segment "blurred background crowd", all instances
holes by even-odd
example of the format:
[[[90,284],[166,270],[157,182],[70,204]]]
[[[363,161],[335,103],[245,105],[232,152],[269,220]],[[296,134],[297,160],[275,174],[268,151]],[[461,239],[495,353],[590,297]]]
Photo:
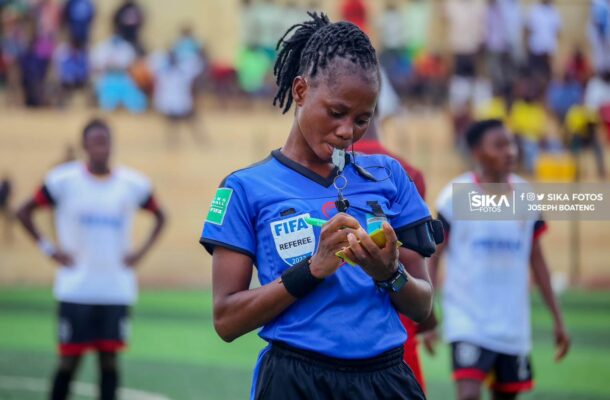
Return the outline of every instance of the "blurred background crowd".
[[[348,20],[363,28],[373,41],[383,68],[383,93],[379,101],[382,143],[421,170],[425,176],[428,204],[433,208],[434,200],[449,180],[470,167],[463,135],[470,122],[486,118],[502,118],[517,136],[520,148],[520,173],[533,182],[607,182],[606,161],[610,140],[610,0],[43,0],[0,0],[0,240],[0,326],[9,333],[0,337],[0,398],[7,391],[3,374],[45,377],[55,362],[51,336],[31,332],[53,332],[52,303],[48,289],[56,269],[14,223],[14,208],[37,189],[48,168],[79,156],[80,131],[92,116],[104,118],[113,128],[116,159],[150,176],[160,203],[169,214],[167,231],[137,273],[145,292],[135,328],[138,341],[128,355],[127,384],[185,399],[198,398],[203,389],[212,398],[242,398],[249,388],[252,362],[261,346],[255,336],[225,346],[211,329],[211,261],[197,243],[202,223],[219,182],[232,171],[263,158],[283,144],[293,118],[270,106],[276,88],[273,73],[277,41],[289,27],[304,20],[307,10],[324,11],[333,21]],[[532,399],[606,399],[610,391],[607,378],[609,292],[595,292],[588,289],[610,287],[608,268],[608,221],[553,221],[547,240],[554,287],[559,292],[572,285],[567,294],[567,321],[575,339],[574,353],[561,365],[552,365],[552,344],[548,340],[549,323],[538,299],[533,316],[540,378],[539,389]],[[431,398],[450,398],[453,388],[448,379],[449,356],[446,348],[434,359],[425,359],[426,376],[430,376]],[[51,215],[40,213],[41,225],[53,238]],[[141,238],[148,220],[137,222],[134,238]],[[182,129],[192,133],[192,141],[178,142]],[[178,334],[185,338],[182,348],[171,339]],[[95,382],[96,376],[89,372],[84,381]],[[157,289],[179,288],[173,295]]]
[[[552,0],[522,2],[518,0],[387,0],[379,3],[373,13],[365,0],[342,0],[335,3],[337,16],[358,25],[375,39],[383,69],[400,99],[412,109],[447,109],[450,115],[456,148],[464,152],[463,131],[472,121],[483,118],[502,118],[518,136],[523,172],[533,173],[541,153],[561,153],[569,150],[577,155],[585,148],[593,149],[598,177],[605,177],[603,136],[610,126],[610,3],[606,0],[586,1],[588,9],[587,23],[580,26],[585,43],[564,34],[564,18]],[[320,1],[272,0],[244,0],[240,3],[239,46],[231,61],[206,51],[206,42],[193,33],[197,17],[176,28],[174,36],[164,48],[148,46],[143,38],[148,12],[144,2],[125,0],[101,18],[97,9],[101,5],[91,0],[1,0],[1,34],[0,81],[6,104],[12,107],[70,107],[74,93],[82,92],[87,104],[109,112],[121,106],[133,114],[152,109],[173,121],[188,121],[196,138],[203,141],[203,131],[196,114],[198,99],[207,94],[222,107],[239,105],[243,107],[260,100],[268,102],[275,87],[272,71],[277,40],[291,26],[302,20],[307,9],[327,8]],[[97,23],[106,27],[95,41],[92,30]],[[563,40],[568,56],[558,57],[559,42]]]

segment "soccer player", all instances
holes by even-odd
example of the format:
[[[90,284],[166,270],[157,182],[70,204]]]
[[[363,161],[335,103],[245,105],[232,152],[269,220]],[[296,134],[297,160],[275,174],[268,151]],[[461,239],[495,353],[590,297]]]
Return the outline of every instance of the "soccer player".
[[[324,14],[310,13],[311,19],[292,27],[282,39],[275,70],[279,88],[275,100],[286,113],[295,104],[294,122],[284,145],[261,162],[231,174],[223,181],[212,203],[200,241],[213,256],[214,325],[220,337],[229,342],[260,327],[259,335],[270,344],[260,353],[254,373],[251,397],[255,399],[424,399],[423,394],[411,370],[402,362],[403,344],[407,337],[396,310],[416,321],[424,320],[431,311],[432,292],[423,258],[434,252],[433,223],[428,209],[398,162],[384,155],[359,155],[354,158],[343,152],[364,135],[373,116],[379,92],[379,72],[376,54],[367,36],[356,26],[347,22],[331,23]],[[387,241],[380,248],[367,233],[381,228]],[[249,289],[254,265],[262,287]],[[345,265],[335,254],[341,250],[356,266]],[[321,228],[312,226],[310,217],[328,220]],[[398,239],[405,245],[397,249]]]
[[[37,243],[42,253],[54,260],[59,266],[56,276],[54,292],[58,305],[59,364],[56,371],[50,396],[51,400],[67,399],[69,387],[83,354],[90,349],[98,353],[100,377],[100,400],[116,399],[119,380],[117,352],[125,346],[127,338],[129,306],[136,300],[137,290],[135,267],[152,246],[162,230],[165,218],[155,199],[148,179],[137,172],[123,167],[111,167],[110,160],[112,145],[110,128],[103,120],[93,119],[83,130],[82,143],[88,159],[84,162],[75,161],[63,164],[50,171],[39,190],[19,210],[17,216],[29,234]],[[155,223],[149,236],[140,248],[134,251],[131,246],[132,218],[140,207],[154,214]],[[42,207],[53,207],[55,211],[55,223],[59,244],[53,244],[40,233],[32,217],[33,211]]]
[[[483,120],[472,125],[467,132],[466,139],[476,166],[474,171],[466,173],[455,179],[441,192],[437,205],[438,215],[445,228],[446,239],[429,263],[433,285],[437,281],[439,256],[446,254],[446,274],[443,287],[443,321],[446,340],[451,344],[453,363],[453,376],[457,386],[457,399],[480,399],[481,384],[489,375],[493,376],[491,387],[494,399],[515,399],[520,392],[530,390],[533,385],[530,360],[531,342],[529,284],[530,268],[553,317],[555,340],[557,349],[556,360],[561,360],[568,352],[570,340],[565,328],[561,312],[552,290],[547,266],[539,238],[547,228],[544,220],[462,220],[454,218],[452,210],[452,183],[468,183],[480,185],[490,183],[503,184],[509,191],[511,185],[526,182],[513,173],[516,159],[516,148],[513,137],[499,120]],[[431,335],[424,339],[431,345],[435,335]]]
[[[384,154],[397,160],[413,182],[422,199],[425,199],[425,183],[423,175],[420,171],[401,158],[387,150],[381,143],[379,139],[377,114],[365,134],[352,148],[354,151],[369,154]],[[425,324],[418,325],[404,315],[400,315],[400,319],[408,334],[408,339],[404,345],[404,352],[403,359],[412,370],[416,379],[425,392],[425,383],[417,348],[418,342],[416,335],[430,329],[434,328],[436,321],[434,318],[427,320]]]

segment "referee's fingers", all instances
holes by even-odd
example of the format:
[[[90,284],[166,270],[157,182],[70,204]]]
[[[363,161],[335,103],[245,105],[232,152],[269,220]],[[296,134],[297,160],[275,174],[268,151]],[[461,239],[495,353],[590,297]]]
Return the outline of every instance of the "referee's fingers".
[[[358,240],[360,246],[365,250],[367,254],[376,259],[379,258],[379,253],[380,249],[377,245],[366,232],[364,229],[360,228],[356,232],[355,234]]]
[[[356,229],[349,228],[345,228],[340,230],[334,231],[328,231],[324,237],[321,237],[321,240],[325,241],[326,244],[335,247],[342,247],[348,245],[348,234],[356,232]]]
[[[394,230],[389,223],[385,222],[384,222],[382,226],[386,239],[386,245],[383,247],[385,248],[389,247],[391,249],[395,249],[397,246],[398,239],[396,234]]]
[[[360,228],[360,223],[353,217],[345,213],[339,213],[332,218],[325,224],[325,228],[329,230],[338,230],[347,228],[356,229]]]

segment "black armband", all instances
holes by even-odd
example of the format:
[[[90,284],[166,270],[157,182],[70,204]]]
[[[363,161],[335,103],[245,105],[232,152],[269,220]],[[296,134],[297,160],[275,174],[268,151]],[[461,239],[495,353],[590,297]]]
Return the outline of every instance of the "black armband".
[[[311,258],[309,257],[303,261],[289,268],[282,273],[281,280],[289,293],[296,298],[300,298],[304,297],[315,289],[318,285],[325,280],[317,278],[311,274],[310,263]]]
[[[436,250],[436,245],[442,243],[444,240],[443,227],[441,221],[437,220],[427,220],[429,221],[422,222],[397,232],[398,239],[402,242],[404,247],[415,251],[425,257],[430,257]]]

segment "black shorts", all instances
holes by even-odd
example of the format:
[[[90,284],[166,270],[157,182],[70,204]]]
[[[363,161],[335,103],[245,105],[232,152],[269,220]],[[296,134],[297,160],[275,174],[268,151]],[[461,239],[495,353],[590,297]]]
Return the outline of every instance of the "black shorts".
[[[509,393],[517,393],[531,390],[533,387],[533,378],[530,360],[529,356],[518,356],[505,354],[492,351],[467,342],[455,342],[451,344],[452,350],[453,376],[454,380],[474,380],[485,381],[489,378],[490,387],[495,391]]]
[[[258,400],[300,400],[343,400],[398,399],[421,400],[425,397],[410,368],[404,363],[402,346],[370,359],[350,360],[327,357],[317,353],[294,348],[275,341],[260,354],[254,374],[251,398]]]
[[[58,306],[58,329],[59,353],[63,356],[78,356],[89,350],[94,350],[102,352],[115,352],[125,348],[128,332],[128,321],[129,307],[125,305],[96,305],[60,302]]]

